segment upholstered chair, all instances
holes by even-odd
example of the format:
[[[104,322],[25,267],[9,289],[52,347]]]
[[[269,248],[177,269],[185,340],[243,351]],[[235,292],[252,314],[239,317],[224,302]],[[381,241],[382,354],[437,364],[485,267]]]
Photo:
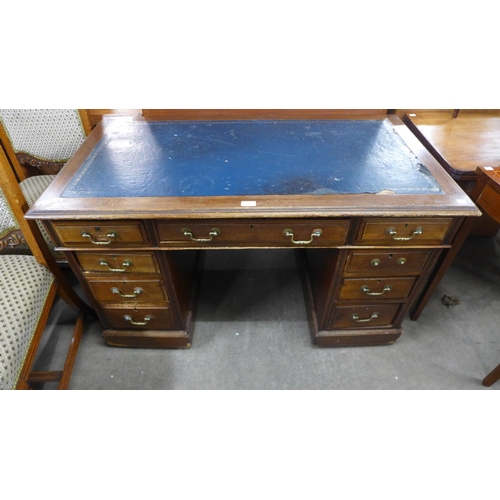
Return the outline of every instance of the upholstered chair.
[[[30,388],[31,384],[52,381],[59,381],[59,388],[65,390],[68,386],[83,328],[84,314],[96,315],[92,310],[73,289],[62,269],[58,266],[35,221],[25,219],[24,215],[27,205],[4,151],[0,147],[0,187],[9,199],[8,207],[12,218],[16,223],[32,255],[12,255],[0,254],[0,389],[23,389]],[[70,306],[78,312],[78,317],[64,368],[58,371],[32,373],[32,368],[36,354],[48,317],[57,293]]]
[[[83,142],[91,129],[88,113],[84,110],[70,109],[0,109],[0,144],[10,163],[10,167],[14,172],[28,207],[32,206],[65,164],[73,155]],[[0,253],[29,253],[29,248],[26,244],[18,227],[12,223],[9,211],[5,208],[10,192],[0,192]],[[54,252],[57,261],[61,263],[65,262],[64,256],[54,251],[52,242],[41,223],[39,227],[49,248]]]
[[[64,165],[73,155],[83,142],[91,129],[90,120],[86,110],[68,109],[0,109],[0,120],[3,130],[0,137],[5,144],[6,153],[13,164],[20,181],[28,177],[45,174],[54,175],[58,173]]]
[[[83,330],[83,312],[78,316],[64,368],[56,371],[33,372],[32,368],[47,320],[55,299],[58,285],[52,273],[31,255],[0,255],[0,389],[26,389],[37,382],[59,381],[58,389],[68,389],[72,371]]]

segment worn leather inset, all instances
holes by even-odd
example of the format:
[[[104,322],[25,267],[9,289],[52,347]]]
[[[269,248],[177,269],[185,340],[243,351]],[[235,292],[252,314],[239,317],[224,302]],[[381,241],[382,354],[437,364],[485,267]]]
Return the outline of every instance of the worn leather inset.
[[[65,191],[62,197],[94,197],[217,196],[367,193],[392,192],[399,194],[438,194],[443,192],[436,181],[395,132],[388,120],[246,121],[152,122],[126,120],[111,124],[104,138],[96,146]]]

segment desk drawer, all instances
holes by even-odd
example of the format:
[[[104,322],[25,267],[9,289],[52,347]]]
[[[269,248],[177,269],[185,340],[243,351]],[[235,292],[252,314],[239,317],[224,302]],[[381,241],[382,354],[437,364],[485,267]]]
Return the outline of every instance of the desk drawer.
[[[142,222],[138,221],[119,221],[113,222],[91,221],[74,221],[70,222],[54,221],[53,226],[61,242],[64,246],[73,248],[92,247],[92,248],[99,247],[106,248],[134,246],[132,247],[149,246],[150,244],[147,234]]]
[[[109,322],[112,328],[120,329],[147,330],[175,330],[176,326],[170,308],[166,307],[161,308],[147,307],[132,307],[130,308],[103,308],[102,311]]]
[[[81,267],[83,272],[91,272],[121,274],[142,273],[158,273],[159,269],[157,261],[153,253],[130,253],[118,252],[114,254],[110,253],[90,253],[78,252],[76,257]]]
[[[97,301],[103,304],[114,304],[118,305],[132,302],[134,305],[138,305],[148,303],[168,303],[168,297],[165,289],[161,281],[157,279],[153,280],[135,279],[102,279],[89,278],[87,281]]]
[[[340,306],[333,309],[330,321],[329,329],[350,328],[358,328],[388,327],[393,324],[394,319],[402,304],[378,304],[380,305],[360,306]]]
[[[416,246],[421,245],[438,245],[442,244],[450,226],[452,219],[448,218],[419,218],[415,219],[409,218],[376,218],[372,219],[366,218],[362,222],[355,244],[358,245],[402,245]]]
[[[387,277],[385,278],[357,278],[345,279],[342,284],[339,299],[342,300],[381,300],[396,299],[401,300],[406,298],[409,294],[417,278],[415,277]]]
[[[161,221],[157,223],[161,246],[182,248],[219,247],[229,247],[235,245],[247,247],[295,247],[299,246],[320,247],[328,247],[341,245],[345,244],[350,221],[341,219],[337,220],[320,219],[310,220],[299,219],[269,220],[250,219],[246,220],[231,221],[223,220],[198,221],[194,220]]]
[[[361,275],[366,276],[390,276],[413,275],[419,275],[422,271],[430,256],[432,250],[396,249],[392,251],[368,250],[354,250],[349,252],[348,258],[344,275],[349,276]]]

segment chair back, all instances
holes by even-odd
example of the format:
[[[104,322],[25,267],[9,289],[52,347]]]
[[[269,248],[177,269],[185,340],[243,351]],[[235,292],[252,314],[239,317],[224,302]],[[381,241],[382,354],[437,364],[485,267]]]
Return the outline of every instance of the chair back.
[[[6,154],[10,159],[19,182],[32,175],[51,174],[56,174],[73,155],[91,131],[90,119],[86,110],[70,109],[0,109],[0,139],[4,145]]]
[[[66,277],[58,265],[36,221],[26,219],[24,216],[28,209],[28,204],[15,175],[14,171],[2,146],[0,148],[0,186],[7,201],[12,214],[17,222],[27,244],[31,252],[38,262],[51,271],[59,285],[59,292],[67,303],[77,310],[82,310],[94,315],[93,311],[89,307],[75,292],[72,288]]]

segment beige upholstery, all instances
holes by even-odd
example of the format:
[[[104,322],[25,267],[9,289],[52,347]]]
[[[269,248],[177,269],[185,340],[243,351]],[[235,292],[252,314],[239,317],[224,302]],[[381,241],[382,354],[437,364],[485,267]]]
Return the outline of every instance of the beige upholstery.
[[[3,193],[3,191],[0,187],[0,238],[7,234],[11,231],[15,229],[19,229],[19,226],[13,215],[9,205]]]
[[[20,186],[27,203],[30,208],[45,190],[55,177],[55,175],[42,175],[40,176],[35,176],[29,177],[21,182]],[[64,260],[64,255],[60,252],[56,252],[54,249],[54,245],[50,237],[46,231],[43,225],[40,221],[36,221],[47,244],[57,261]]]
[[[58,170],[61,165],[51,165],[56,162],[62,164],[69,159],[85,138],[84,130],[78,110],[0,110],[0,138],[3,146],[0,150],[0,185],[4,191],[3,217],[6,226],[16,222],[29,245],[33,255],[8,254],[0,251],[0,389],[28,389],[42,386],[47,382],[58,382],[58,389],[67,390],[83,330],[85,314],[96,315],[75,291],[65,275],[56,263],[57,253],[48,251],[54,247],[43,226],[25,219],[26,208],[32,206],[53,179],[55,175],[46,175]],[[48,316],[58,291],[64,301],[78,312],[73,335],[62,370],[34,371],[33,367]],[[28,165],[37,174],[31,177],[25,171]],[[21,168],[19,156],[23,158],[25,168]],[[8,250],[17,251],[18,247]]]
[[[68,161],[82,143],[86,137],[79,113],[77,109],[0,109],[0,119],[7,133],[15,153],[25,153],[40,159],[52,161]]]
[[[1,188],[0,189],[0,253],[7,254],[14,253],[27,255],[31,253],[29,248],[26,242],[22,241],[20,228],[13,214]]]
[[[16,385],[29,348],[52,284],[54,280],[53,275],[44,267],[36,262],[34,256],[24,255],[0,255],[0,389],[14,389]]]
[[[40,196],[43,192],[55,178],[55,175],[42,175],[40,176],[33,176],[28,178],[24,180],[20,183],[21,189],[30,208]]]
[[[21,190],[26,200],[27,204],[31,207],[55,177],[55,175],[44,175],[40,176],[33,176],[26,179],[20,183]],[[0,192],[0,238],[14,229],[19,229],[19,225],[15,220],[11,210],[2,192]],[[2,254],[6,253],[9,254],[13,253],[18,254],[30,254],[30,249],[24,242],[14,247],[6,246],[0,249]],[[57,261],[65,260],[62,253],[54,251],[54,246],[51,239],[42,224],[38,222],[40,230],[47,244]]]
[[[45,175],[56,172],[70,159],[86,138],[86,131],[79,109],[0,109],[0,121],[6,136],[2,139],[10,143],[10,149],[7,153],[18,179],[25,179],[20,182],[20,187],[30,208],[56,175]],[[0,196],[0,253],[5,254],[29,254],[29,247],[24,243],[19,241],[21,234],[20,230],[13,232],[17,225],[5,208],[5,197]],[[66,262],[65,256],[61,253],[54,251],[54,246],[42,224],[38,223],[41,232],[56,260],[60,263]],[[21,173],[19,163],[25,166],[26,172]]]

